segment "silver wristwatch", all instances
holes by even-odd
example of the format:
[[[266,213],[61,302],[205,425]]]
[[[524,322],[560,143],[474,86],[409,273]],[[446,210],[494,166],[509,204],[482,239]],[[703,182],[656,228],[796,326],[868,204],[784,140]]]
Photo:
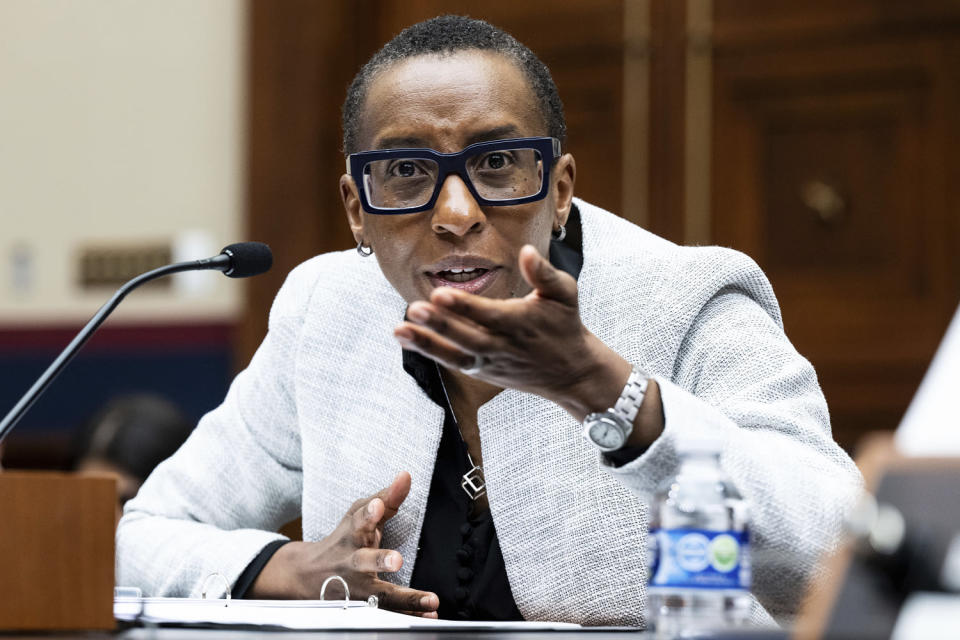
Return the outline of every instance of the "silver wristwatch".
[[[648,375],[635,366],[624,388],[615,404],[612,408],[602,412],[589,414],[585,417],[583,434],[586,439],[603,452],[615,451],[623,447],[632,431],[635,418],[643,401],[648,384]]]

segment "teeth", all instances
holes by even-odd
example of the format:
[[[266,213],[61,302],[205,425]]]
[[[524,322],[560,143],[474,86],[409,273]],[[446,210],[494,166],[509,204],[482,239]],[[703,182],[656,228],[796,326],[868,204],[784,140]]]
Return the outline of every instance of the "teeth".
[[[452,268],[440,272],[440,273],[444,279],[455,282],[465,282],[481,276],[487,270],[480,268]]]

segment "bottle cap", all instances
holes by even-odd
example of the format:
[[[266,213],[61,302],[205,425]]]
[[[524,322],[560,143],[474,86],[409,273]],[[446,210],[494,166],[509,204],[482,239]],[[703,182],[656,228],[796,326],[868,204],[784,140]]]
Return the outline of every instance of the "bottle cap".
[[[676,441],[676,449],[678,453],[682,455],[689,454],[719,454],[722,449],[723,441],[719,434],[688,433],[678,435]]]

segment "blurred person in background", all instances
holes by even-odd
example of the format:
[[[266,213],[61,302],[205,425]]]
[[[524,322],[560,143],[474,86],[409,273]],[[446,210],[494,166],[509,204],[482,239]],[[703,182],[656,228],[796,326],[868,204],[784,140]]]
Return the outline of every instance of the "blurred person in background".
[[[116,397],[94,414],[78,433],[73,446],[73,469],[82,473],[108,473],[116,475],[118,482],[117,521],[121,516],[123,504],[135,496],[143,482],[157,466],[176,451],[193,431],[193,425],[173,403],[155,394],[140,393]]]

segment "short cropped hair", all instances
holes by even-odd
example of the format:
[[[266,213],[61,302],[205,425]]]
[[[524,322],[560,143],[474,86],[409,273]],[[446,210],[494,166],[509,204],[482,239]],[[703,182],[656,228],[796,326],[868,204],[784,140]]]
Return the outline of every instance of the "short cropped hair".
[[[345,154],[357,152],[361,116],[370,83],[376,75],[391,65],[410,58],[429,54],[448,55],[462,51],[475,50],[495,52],[512,60],[525,75],[535,95],[548,135],[557,138],[565,145],[566,127],[562,104],[556,86],[546,65],[527,47],[506,32],[484,21],[456,15],[444,15],[410,26],[402,31],[375,54],[361,69],[350,84],[342,110],[343,148]]]

